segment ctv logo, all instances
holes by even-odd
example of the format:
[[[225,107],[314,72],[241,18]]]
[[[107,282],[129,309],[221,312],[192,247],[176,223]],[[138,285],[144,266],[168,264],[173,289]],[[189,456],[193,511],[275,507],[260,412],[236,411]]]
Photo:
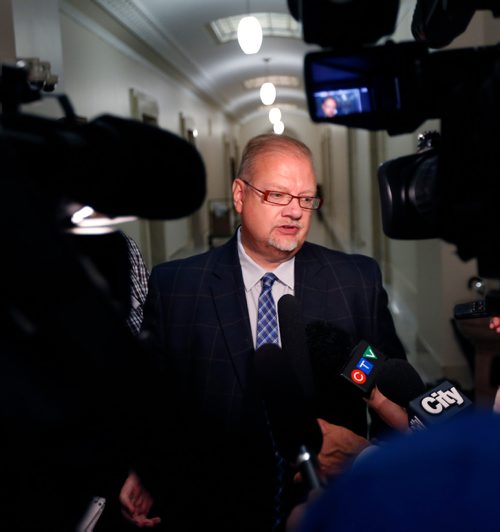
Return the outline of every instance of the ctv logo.
[[[361,358],[356,365],[356,367],[352,370],[350,375],[353,382],[359,385],[364,384],[367,380],[368,377],[372,372],[375,365],[374,362],[379,359],[370,346],[368,345],[364,351]]]

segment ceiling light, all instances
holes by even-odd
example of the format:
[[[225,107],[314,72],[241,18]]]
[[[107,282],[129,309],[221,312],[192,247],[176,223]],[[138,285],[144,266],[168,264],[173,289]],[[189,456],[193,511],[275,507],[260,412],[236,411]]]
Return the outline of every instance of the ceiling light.
[[[263,37],[282,37],[293,38],[302,42],[302,32],[300,23],[293,19],[290,14],[272,12],[268,13],[261,12],[252,14],[259,22],[262,28]],[[210,22],[209,26],[212,31],[214,36],[218,43],[226,43],[237,39],[237,29],[242,15],[233,15],[233,16],[221,18]],[[248,7],[248,13],[250,13],[249,5]]]
[[[270,109],[269,114],[269,119],[272,124],[273,124],[281,120],[281,111],[278,107],[274,107]]]
[[[276,98],[276,89],[273,84],[269,82],[265,82],[260,89],[260,96],[261,100],[264,105],[272,105]]]
[[[284,128],[285,128],[284,124],[281,120],[274,123],[273,128],[274,133],[280,135],[284,132]]]
[[[257,18],[253,16],[244,16],[240,21],[238,25],[237,36],[238,42],[243,52],[248,55],[257,53],[260,49],[263,38],[262,28]]]
[[[273,83],[267,81],[262,84],[260,91],[260,96],[261,100],[264,105],[272,105],[276,98],[276,89]],[[267,77],[269,74],[269,64],[270,58],[264,58],[266,65],[266,71]]]

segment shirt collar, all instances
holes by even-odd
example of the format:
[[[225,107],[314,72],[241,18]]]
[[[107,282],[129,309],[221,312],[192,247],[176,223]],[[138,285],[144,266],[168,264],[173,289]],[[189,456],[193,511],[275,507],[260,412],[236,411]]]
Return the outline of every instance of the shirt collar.
[[[246,291],[250,291],[261,279],[267,270],[258,265],[246,252],[241,241],[241,226],[237,232],[237,242],[239,259],[242,271],[244,285]],[[281,283],[289,287],[290,290],[294,291],[294,265],[295,257],[293,257],[285,262],[280,264],[273,272]]]

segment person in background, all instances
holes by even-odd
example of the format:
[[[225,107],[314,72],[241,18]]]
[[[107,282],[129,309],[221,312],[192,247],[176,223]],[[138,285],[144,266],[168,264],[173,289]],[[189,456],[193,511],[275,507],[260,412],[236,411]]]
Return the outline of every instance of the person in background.
[[[238,173],[232,187],[234,208],[241,219],[241,226],[227,243],[202,254],[157,265],[151,271],[142,330],[164,361],[164,418],[158,420],[170,435],[164,443],[155,471],[161,479],[152,490],[165,527],[179,531],[213,528],[219,531],[246,532],[284,530],[285,519],[276,522],[275,505],[277,478],[272,437],[262,402],[258,398],[253,365],[257,332],[258,302],[265,273],[276,276],[271,290],[275,305],[284,294],[292,294],[298,300],[305,323],[318,319],[324,319],[380,348],[387,357],[407,357],[395,330],[378,265],[372,258],[344,253],[306,242],[312,215],[321,206],[311,152],[302,142],[287,136],[269,134],[252,138],[245,148]],[[366,402],[360,397],[347,399],[340,394],[329,406],[329,423],[323,426],[324,447],[331,458],[337,446],[350,458],[366,446],[368,427]],[[128,478],[128,491],[133,497],[122,492],[123,513],[142,527],[153,525],[147,518],[150,505],[136,504],[133,498],[142,500],[139,479]],[[293,480],[294,471],[290,469],[284,482],[286,514],[295,503]]]
[[[127,323],[130,329],[135,335],[139,335],[143,317],[143,307],[147,296],[149,272],[141,252],[136,242],[124,232],[122,233],[126,240],[127,244],[130,269],[131,305],[129,315],[127,319]]]
[[[322,113],[324,117],[334,117],[338,112],[338,107],[337,102],[335,98],[331,96],[328,96],[323,99],[321,106]]]
[[[123,231],[119,230],[115,233],[122,237],[126,243],[128,262],[128,281],[130,292],[130,302],[126,319],[127,326],[135,337],[139,338],[143,316],[143,307],[147,296],[149,272],[143,256],[135,240]],[[100,499],[104,503],[102,513],[98,519],[94,518],[93,528],[80,529],[76,532],[90,532],[94,530],[98,532],[114,531],[132,529],[123,519],[121,511],[121,505],[115,500],[120,497],[108,497]],[[141,483],[135,471],[131,469],[120,492],[126,494],[129,498],[133,498],[133,492],[127,493],[130,483]],[[149,509],[153,504],[153,500],[147,489],[142,489],[141,500],[136,503],[146,505]],[[147,521],[155,524],[159,523],[159,517]],[[142,521],[138,518],[134,523],[141,526]]]

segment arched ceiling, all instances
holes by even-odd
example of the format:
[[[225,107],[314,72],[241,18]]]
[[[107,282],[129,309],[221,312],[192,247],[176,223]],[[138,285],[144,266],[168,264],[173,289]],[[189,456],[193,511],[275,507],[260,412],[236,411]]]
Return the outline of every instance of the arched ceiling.
[[[295,37],[264,36],[262,47],[257,54],[244,55],[235,39],[221,44],[216,38],[209,24],[214,20],[224,17],[248,15],[248,9],[253,13],[284,13],[297,27],[297,22],[291,17],[286,0],[97,0],[94,1],[124,25],[185,77],[198,92],[221,107],[229,116],[239,122],[244,122],[249,116],[265,112],[260,101],[258,88],[245,88],[245,82],[266,75],[295,77],[298,81],[297,86],[277,86],[276,104],[295,108],[300,112],[307,113],[303,75],[303,60],[307,51],[318,50],[319,46],[304,44],[299,24]],[[271,58],[266,65],[265,58]]]

